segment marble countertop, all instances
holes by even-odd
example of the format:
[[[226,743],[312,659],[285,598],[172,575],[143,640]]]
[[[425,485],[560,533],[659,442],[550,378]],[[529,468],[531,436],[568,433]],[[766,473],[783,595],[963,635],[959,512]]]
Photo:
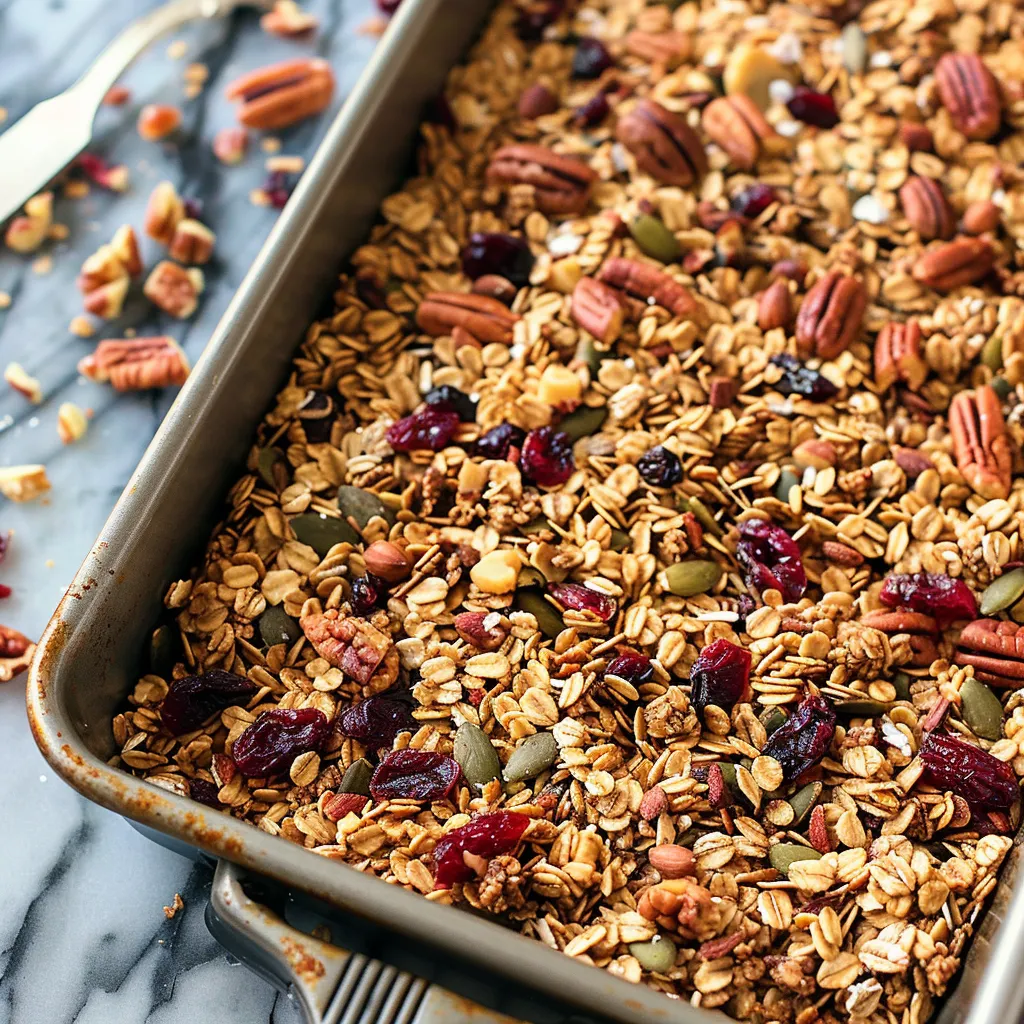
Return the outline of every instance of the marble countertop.
[[[239,73],[290,56],[317,54],[330,60],[339,81],[332,112],[349,91],[377,41],[359,30],[375,13],[374,0],[304,0],[303,6],[321,19],[318,34],[300,42],[262,34],[254,11],[189,27],[153,46],[121,80],[132,92],[127,106],[101,110],[91,151],[130,168],[131,188],[124,196],[93,190],[85,199],[57,199],[56,220],[69,226],[68,240],[44,246],[53,263],[48,272],[9,252],[0,252],[0,287],[13,301],[0,315],[0,352],[4,364],[16,360],[41,382],[46,401],[37,406],[0,385],[0,465],[43,462],[54,487],[46,499],[22,506],[0,501],[0,529],[15,531],[0,577],[14,592],[0,607],[0,621],[36,639],[89,548],[173,398],[173,392],[121,394],[78,377],[75,364],[102,338],[123,336],[125,329],[173,335],[195,361],[274,222],[277,211],[253,207],[248,193],[263,181],[265,153],[255,144],[240,167],[223,168],[210,153],[213,134],[234,121],[222,87]],[[206,930],[203,919],[210,872],[145,840],[122,819],[80,798],[51,772],[34,747],[24,711],[22,678],[0,687],[0,801],[7,823],[0,848],[0,1021],[16,1024],[122,1024],[198,1021],[296,1023],[301,1017],[289,1000],[226,956]],[[198,314],[184,323],[158,314],[143,300],[130,302],[124,316],[87,341],[71,335],[67,325],[82,309],[74,281],[82,262],[124,222],[139,228],[151,187],[165,178],[204,204],[202,218],[218,236]],[[35,103],[70,85],[123,25],[158,4],[144,0],[0,0],[0,102],[11,123]],[[147,102],[179,103],[185,113],[180,135],[173,143],[145,143],[134,132],[138,109]],[[63,447],[56,432],[57,408],[67,400],[94,411],[89,433],[75,445]],[[330,120],[326,114],[280,133],[284,154],[310,156]],[[210,77],[200,97],[185,99],[184,70],[191,61],[206,64]],[[159,246],[144,238],[143,255],[148,266],[163,255]],[[163,913],[179,892],[186,906],[169,921]]]

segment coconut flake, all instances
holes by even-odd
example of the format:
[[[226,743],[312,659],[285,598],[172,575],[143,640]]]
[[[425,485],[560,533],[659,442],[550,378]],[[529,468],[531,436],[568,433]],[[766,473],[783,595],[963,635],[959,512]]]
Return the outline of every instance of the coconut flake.
[[[801,63],[803,56],[803,47],[800,39],[795,33],[787,32],[779,35],[777,39],[767,48],[769,53],[782,63],[787,64],[796,64]]]
[[[791,119],[786,119],[777,123],[775,127],[778,134],[787,137],[794,137],[799,134],[803,127],[802,123]]]
[[[850,210],[855,219],[877,225],[886,223],[890,217],[890,212],[881,202],[878,198],[871,194],[867,194],[857,199]]]
[[[884,718],[882,726],[882,735],[884,740],[890,745],[894,747],[907,757],[913,757],[913,752],[910,743],[905,734],[901,731],[887,718]]]
[[[554,256],[567,256],[575,253],[583,246],[583,238],[579,235],[568,233],[564,233],[556,236],[549,241],[547,247],[549,252]]]
[[[786,105],[794,94],[794,88],[791,82],[785,79],[775,79],[769,83],[768,91],[771,100],[775,103]]]

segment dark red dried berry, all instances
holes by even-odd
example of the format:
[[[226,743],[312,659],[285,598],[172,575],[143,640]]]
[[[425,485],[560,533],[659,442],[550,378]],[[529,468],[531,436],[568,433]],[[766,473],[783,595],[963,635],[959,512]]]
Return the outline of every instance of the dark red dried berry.
[[[613,675],[621,678],[637,688],[652,681],[654,677],[654,669],[649,657],[630,648],[620,648],[617,656],[608,663],[605,670],[605,675]]]
[[[575,470],[571,439],[567,433],[546,426],[531,431],[526,437],[522,447],[520,458],[520,469],[534,483],[543,487],[554,487],[565,483]]]
[[[193,778],[188,781],[189,793],[191,798],[207,806],[218,809],[223,807],[218,797],[218,787],[213,783],[203,779]]]
[[[880,601],[888,607],[906,606],[917,612],[934,616],[940,628],[945,628],[955,621],[973,619],[979,614],[974,594],[964,581],[941,574],[925,572],[907,574],[891,574],[885,580],[879,594]]]
[[[10,597],[13,592],[11,587],[4,584],[0,584],[0,599],[4,599]]]
[[[454,411],[463,422],[471,422],[475,421],[477,403],[464,392],[450,385],[442,385],[434,388],[425,395],[424,401],[427,406],[436,409]]]
[[[458,428],[460,421],[458,413],[445,408],[432,408],[428,406],[413,413],[393,423],[386,431],[386,439],[396,451],[403,452],[426,449],[436,451],[443,449],[451,440]]]
[[[526,437],[526,432],[521,428],[509,423],[502,423],[483,434],[476,442],[475,451],[478,456],[487,459],[508,460],[511,448],[521,450]]]
[[[282,209],[287,203],[294,188],[297,179],[283,171],[274,171],[269,174],[262,186],[262,190],[267,197],[271,206],[277,209]]]
[[[606,93],[602,91],[594,95],[591,99],[575,110],[574,115],[574,121],[580,128],[588,128],[596,126],[607,117],[610,112],[610,105]]]
[[[728,711],[736,704],[750,700],[751,694],[749,679],[752,658],[749,651],[724,639],[717,639],[703,648],[691,669],[690,678],[691,691],[690,704],[699,715],[709,705],[714,705]]]
[[[773,733],[762,750],[762,754],[773,757],[781,764],[785,781],[793,781],[819,762],[828,750],[835,732],[836,714],[831,704],[821,695],[808,695]]]
[[[460,775],[459,765],[453,758],[436,752],[406,749],[388,752],[374,771],[370,783],[371,794],[377,800],[396,799],[437,800],[445,798],[454,790]]]
[[[350,604],[353,614],[360,617],[367,617],[375,608],[379,607],[388,587],[387,582],[371,573],[367,573],[362,576],[356,577],[351,583]]]
[[[668,487],[681,481],[683,476],[682,466],[678,457],[668,448],[658,445],[645,452],[637,461],[637,468],[642,478],[651,486]]]
[[[401,0],[377,0],[377,6],[382,13],[389,17],[393,16],[401,4]]]
[[[822,374],[817,371],[804,366],[794,356],[784,353],[771,357],[770,362],[784,369],[783,378],[773,386],[784,395],[796,394],[816,401],[825,401],[838,394],[838,388]]]
[[[759,593],[769,589],[779,590],[787,602],[797,602],[805,591],[807,583],[799,547],[786,531],[764,519],[750,519],[742,522],[739,529],[741,539],[737,547],[737,557],[743,569],[747,584]]]
[[[497,856],[513,853],[531,821],[528,815],[505,811],[481,815],[465,825],[448,832],[439,839],[433,851],[435,888],[445,889],[456,883],[468,881],[475,877],[473,870],[466,864],[463,854],[467,853],[488,860]]]
[[[563,608],[580,611],[589,611],[603,622],[608,622],[614,618],[618,610],[618,603],[611,598],[583,585],[570,583],[557,584],[549,583],[547,588],[548,592]]]
[[[328,718],[319,710],[314,708],[294,709],[276,708],[261,714],[235,741],[231,755],[239,771],[248,776],[264,778],[290,766],[295,757],[302,753],[319,750],[327,739],[330,729]]]
[[[612,56],[606,46],[598,39],[591,37],[583,37],[578,41],[572,62],[572,74],[574,78],[589,79],[595,79],[614,64]]]
[[[756,183],[744,189],[732,198],[730,205],[732,210],[743,217],[754,219],[777,200],[777,194],[774,188],[761,183]]]
[[[236,704],[244,704],[256,690],[256,686],[247,678],[217,668],[201,674],[184,677],[171,683],[168,692],[160,706],[161,718],[164,725],[173,735],[180,735],[197,728],[212,715]]]
[[[401,732],[416,729],[416,723],[412,716],[410,705],[405,701],[384,695],[375,695],[360,701],[343,710],[339,716],[338,723],[339,732],[346,737],[359,740],[367,746],[374,749],[391,746],[396,736]]]
[[[509,281],[517,288],[526,286],[535,260],[525,238],[502,233],[474,232],[460,255],[463,272],[472,280],[488,275],[497,275]]]
[[[931,732],[927,736],[919,752],[925,769],[921,777],[924,782],[964,798],[973,809],[1009,809],[1019,796],[1019,786],[1015,773],[1011,767],[980,748],[947,735]]]
[[[183,207],[186,217],[194,219],[201,219],[204,207],[202,199],[195,197],[183,197]]]
[[[4,533],[0,532],[0,563],[4,560],[8,551],[11,536],[10,532]]]
[[[792,96],[787,103],[787,108],[794,118],[807,124],[824,129],[830,129],[840,122],[834,99],[830,94],[817,92],[805,86],[800,85],[795,88]]]
[[[521,9],[516,24],[516,33],[523,42],[533,42],[541,39],[545,29],[559,18],[563,12],[565,5],[564,0],[528,0],[527,4]]]

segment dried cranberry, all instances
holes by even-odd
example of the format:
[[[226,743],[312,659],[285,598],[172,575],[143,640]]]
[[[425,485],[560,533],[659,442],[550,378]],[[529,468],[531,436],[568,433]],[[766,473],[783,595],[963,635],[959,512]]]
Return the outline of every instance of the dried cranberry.
[[[338,720],[338,729],[343,736],[358,740],[375,749],[391,745],[400,732],[415,729],[415,721],[412,716],[410,706],[405,701],[382,695],[375,695],[360,701],[342,711]]]
[[[231,752],[237,768],[247,776],[264,778],[286,767],[301,753],[320,750],[330,731],[329,721],[323,712],[315,708],[293,709],[276,708],[260,715],[236,740]]]
[[[777,194],[774,188],[761,183],[756,183],[744,189],[732,198],[730,205],[732,210],[744,217],[752,219],[764,212],[777,198]]]
[[[834,99],[830,94],[817,92],[805,86],[800,85],[795,88],[792,96],[787,103],[787,108],[794,118],[807,124],[824,129],[830,129],[840,122]]]
[[[915,611],[933,616],[941,628],[945,628],[954,621],[977,618],[978,612],[974,594],[963,581],[940,573],[919,572],[907,574],[891,574],[885,580],[879,594],[880,601],[888,607],[906,606]]]
[[[924,767],[921,779],[929,784],[963,797],[973,809],[1008,809],[1017,799],[1019,790],[1017,779],[1011,767],[980,748],[946,735],[930,732],[919,750]]]
[[[207,806],[218,809],[222,806],[218,796],[218,787],[213,783],[202,779],[194,778],[189,780],[189,794],[191,798]]]
[[[709,705],[714,705],[728,711],[736,704],[748,701],[751,695],[749,680],[752,656],[748,650],[723,639],[717,639],[703,648],[691,669],[690,676],[691,693],[690,704],[699,715]]]
[[[11,596],[12,592],[13,592],[11,587],[4,584],[0,584],[0,599],[5,599]]]
[[[537,485],[544,487],[553,487],[565,483],[575,470],[571,439],[567,433],[546,426],[531,431],[526,437],[521,450],[520,467],[524,474]]]
[[[606,46],[598,39],[591,37],[583,37],[578,41],[572,62],[572,74],[574,78],[591,79],[598,78],[604,71],[613,66],[614,61]]]
[[[194,219],[201,219],[204,206],[202,199],[195,197],[183,197],[183,207],[186,217]]]
[[[473,281],[486,275],[497,275],[503,277],[518,288],[525,286],[528,282],[534,259],[527,242],[524,238],[502,233],[474,232],[460,255],[463,272]]]
[[[831,704],[821,695],[808,695],[789,716],[771,735],[762,751],[764,755],[773,757],[781,764],[785,781],[793,781],[820,761],[828,750],[835,732],[836,714]]]
[[[439,451],[447,445],[457,430],[460,422],[459,415],[454,411],[442,408],[432,408],[428,406],[393,423],[386,431],[386,439],[396,451],[405,452],[423,449]]]
[[[795,394],[809,398],[814,401],[825,401],[838,394],[838,388],[822,374],[803,365],[793,356],[784,353],[771,357],[771,363],[784,368],[783,378],[774,386],[779,392],[785,395]]]
[[[10,533],[0,533],[0,562],[2,562],[6,556],[10,541]]]
[[[602,91],[594,95],[591,99],[575,110],[574,115],[574,120],[577,125],[583,128],[588,128],[596,126],[607,117],[610,112],[610,105],[606,93]]]
[[[531,820],[527,815],[505,811],[499,811],[477,817],[465,825],[447,832],[436,844],[433,854],[436,889],[445,889],[458,882],[466,882],[475,877],[472,869],[466,865],[463,854],[467,853],[485,859],[511,853],[517,846]]]
[[[274,171],[269,174],[261,187],[271,206],[276,209],[282,209],[286,204],[295,186],[295,181],[292,176],[282,171]]]
[[[160,707],[162,723],[176,736],[194,730],[215,713],[247,700],[256,690],[256,686],[246,678],[217,668],[199,675],[186,676],[171,683],[169,690]]]
[[[387,582],[371,573],[367,573],[362,576],[356,577],[351,583],[350,605],[353,613],[360,617],[366,617],[379,605],[382,597],[387,591]]]
[[[537,41],[541,39],[545,29],[560,17],[564,9],[564,0],[531,0],[520,11],[516,24],[516,32],[520,39],[525,42]]]
[[[401,0],[377,0],[377,5],[381,12],[390,18],[396,12],[400,5]]]
[[[620,648],[618,655],[606,666],[605,675],[612,675],[622,678],[635,687],[639,687],[652,681],[654,677],[654,669],[649,657],[630,648]]]
[[[570,583],[559,584],[551,583],[547,588],[549,594],[566,609],[591,612],[604,622],[608,622],[615,617],[619,606],[615,600],[583,585]]]
[[[483,434],[477,441],[475,447],[476,454],[487,459],[507,460],[511,448],[521,449],[527,433],[522,429],[509,423],[502,423]]]
[[[637,468],[642,478],[651,486],[667,487],[681,481],[683,476],[681,461],[673,452],[664,446],[658,445],[645,452],[637,461]]]
[[[799,547],[786,531],[764,519],[752,519],[741,522],[739,529],[741,539],[737,547],[737,557],[744,570],[746,583],[759,592],[769,589],[779,590],[786,601],[793,602],[798,601],[805,591],[807,583]]]
[[[428,392],[424,399],[426,405],[434,409],[454,411],[463,422],[475,422],[477,403],[464,392],[450,385],[441,385]]]
[[[397,799],[436,800],[445,798],[452,792],[458,782],[460,771],[458,763],[449,756],[430,751],[404,749],[388,752],[374,771],[370,783],[371,794],[376,800]]]

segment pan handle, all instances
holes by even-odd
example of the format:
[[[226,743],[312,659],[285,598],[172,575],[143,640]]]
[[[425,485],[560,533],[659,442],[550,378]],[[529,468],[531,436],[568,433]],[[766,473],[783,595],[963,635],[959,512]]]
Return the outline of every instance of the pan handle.
[[[471,1020],[475,1024],[517,1024],[512,1018],[476,1005],[438,986],[359,953],[353,953],[294,928],[270,908],[250,898],[242,886],[245,879],[256,879],[239,866],[222,859],[217,864],[205,920],[214,937],[245,965],[292,997],[302,1009],[309,1024],[446,1024]]]

